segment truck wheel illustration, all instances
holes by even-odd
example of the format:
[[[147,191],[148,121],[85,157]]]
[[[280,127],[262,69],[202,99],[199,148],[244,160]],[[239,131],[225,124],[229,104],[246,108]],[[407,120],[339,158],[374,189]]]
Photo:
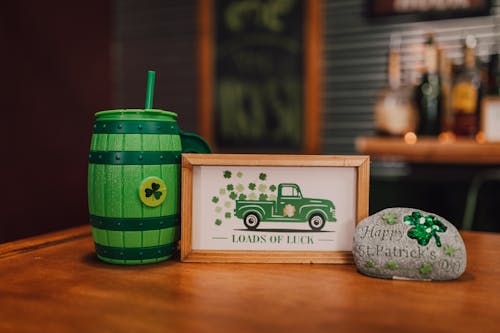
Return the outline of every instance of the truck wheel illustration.
[[[252,212],[245,215],[244,220],[244,225],[250,230],[256,230],[260,222],[260,219],[258,215]]]
[[[324,226],[326,221],[325,221],[324,217],[320,214],[313,214],[309,219],[309,225],[313,231],[320,231]]]

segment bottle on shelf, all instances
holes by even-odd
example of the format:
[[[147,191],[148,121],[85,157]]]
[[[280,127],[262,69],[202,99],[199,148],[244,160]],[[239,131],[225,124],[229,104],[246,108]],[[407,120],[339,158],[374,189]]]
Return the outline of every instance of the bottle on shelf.
[[[452,82],[453,74],[452,63],[446,53],[443,49],[438,49],[439,67],[439,72],[441,87],[441,133],[451,134],[453,127],[453,116],[451,108],[451,96]]]
[[[429,135],[436,136],[440,134],[441,130],[441,112],[442,96],[441,85],[438,70],[438,51],[433,35],[429,34],[426,39],[424,46],[424,71],[420,83],[417,87],[415,93],[416,102],[419,113],[419,125],[417,129],[417,134],[422,135]]]
[[[377,97],[374,108],[375,124],[378,135],[402,136],[409,132],[414,132],[417,124],[416,108],[412,98],[412,89],[401,84],[400,53],[400,39],[396,37],[392,36],[391,41],[391,45],[388,56],[388,86],[381,91]]]
[[[500,96],[500,40],[499,35],[500,31],[500,18],[495,16],[494,19],[494,31],[496,38],[494,39],[494,43],[491,47],[487,69],[487,94],[493,96]]]
[[[487,83],[488,81],[487,91],[488,95],[496,96],[500,95],[500,71],[499,52],[498,48],[500,47],[499,45],[495,45],[493,50],[491,50],[489,58],[488,66]]]
[[[476,61],[475,51],[477,44],[476,38],[471,35],[467,35],[463,42],[464,65],[455,78],[452,90],[452,107],[454,119],[453,129],[454,133],[458,136],[472,137],[476,135],[478,131],[479,120],[480,102],[482,93],[481,78],[481,72]]]

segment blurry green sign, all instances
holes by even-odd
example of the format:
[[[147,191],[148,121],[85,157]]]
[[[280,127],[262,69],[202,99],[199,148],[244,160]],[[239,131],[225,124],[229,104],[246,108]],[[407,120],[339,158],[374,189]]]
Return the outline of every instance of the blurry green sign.
[[[249,150],[271,150],[280,151],[301,149],[303,139],[303,118],[304,112],[303,97],[303,3],[299,0],[276,0],[272,1],[256,0],[216,0],[214,4],[215,14],[215,83],[214,136],[216,145],[221,148]]]

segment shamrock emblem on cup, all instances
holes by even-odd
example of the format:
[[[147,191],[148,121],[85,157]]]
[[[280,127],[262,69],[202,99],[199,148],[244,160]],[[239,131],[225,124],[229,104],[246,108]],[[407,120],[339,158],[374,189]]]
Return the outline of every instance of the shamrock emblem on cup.
[[[153,195],[157,201],[158,200],[159,200],[162,194],[162,191],[158,190],[160,189],[160,185],[154,182],[151,184],[151,188],[146,188],[145,190],[145,194],[146,198],[150,197]]]
[[[139,188],[139,198],[143,204],[149,207],[154,207],[158,206],[163,203],[166,197],[166,186],[162,179],[155,177],[149,177],[144,179],[141,184]]]

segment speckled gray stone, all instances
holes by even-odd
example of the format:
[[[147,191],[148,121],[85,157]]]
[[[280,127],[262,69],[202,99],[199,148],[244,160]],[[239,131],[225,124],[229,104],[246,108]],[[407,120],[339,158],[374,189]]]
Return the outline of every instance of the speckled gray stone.
[[[358,224],[354,235],[353,248],[354,261],[358,271],[369,276],[390,279],[443,280],[449,280],[456,279],[462,275],[466,267],[466,251],[464,243],[457,229],[449,222],[440,216],[417,209],[409,208],[390,208],[381,211],[364,219]]]

